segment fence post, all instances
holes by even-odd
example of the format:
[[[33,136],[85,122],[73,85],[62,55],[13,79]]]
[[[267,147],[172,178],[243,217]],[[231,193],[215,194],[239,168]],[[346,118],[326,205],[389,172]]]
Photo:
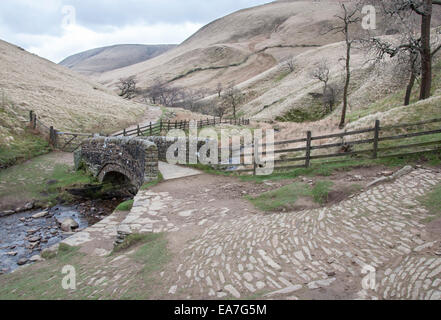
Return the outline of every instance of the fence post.
[[[256,176],[257,172],[257,167],[259,152],[259,139],[255,139],[253,136],[253,145],[254,149],[253,156],[253,175]]]
[[[123,132],[123,136],[126,136],[126,129],[124,129]]]
[[[58,132],[55,128],[53,131],[54,136],[53,140],[53,144],[54,148],[57,148],[58,146]]]
[[[373,159],[377,159],[378,157],[378,144],[379,140],[380,126],[380,120],[376,120],[375,125],[374,139],[373,152]]]
[[[141,136],[141,132],[139,124],[137,126],[137,135],[140,136]]]
[[[308,168],[310,167],[311,147],[312,134],[311,131],[308,131],[307,133],[306,150],[306,156],[305,167]]]
[[[29,119],[31,120],[28,122],[32,123],[33,119],[33,112],[31,109],[29,113],[30,117]]]
[[[52,147],[54,144],[54,130],[53,126],[50,127],[49,142]]]
[[[150,131],[150,136],[154,135],[152,133],[152,122],[150,122],[150,129],[149,127]]]
[[[34,112],[33,117],[33,129],[35,130],[37,127],[37,116]]]

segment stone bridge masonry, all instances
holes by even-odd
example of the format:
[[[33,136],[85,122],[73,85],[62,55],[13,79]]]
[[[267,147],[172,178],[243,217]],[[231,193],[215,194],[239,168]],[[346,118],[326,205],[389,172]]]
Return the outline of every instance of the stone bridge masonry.
[[[149,182],[158,178],[158,149],[154,142],[139,138],[115,137],[108,138],[104,137],[96,137],[85,141],[79,150],[75,152],[75,167],[78,169],[83,166],[102,182],[109,178],[122,175],[130,181],[138,190],[145,182]]]

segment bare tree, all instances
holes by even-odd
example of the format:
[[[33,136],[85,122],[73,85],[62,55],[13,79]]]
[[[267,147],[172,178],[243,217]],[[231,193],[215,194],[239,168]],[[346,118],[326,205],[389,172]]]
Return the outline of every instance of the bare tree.
[[[222,83],[219,82],[217,85],[216,90],[216,92],[218,96],[218,98],[220,98],[222,93],[223,89]]]
[[[231,83],[227,89],[226,89],[222,98],[223,99],[223,103],[225,104],[227,108],[229,108],[233,110],[233,116],[236,120],[236,114],[237,108],[242,101],[243,99],[243,93],[239,89],[235,87],[234,83]]]
[[[341,119],[339,126],[341,129],[344,128],[346,120],[346,115],[348,104],[348,95],[351,76],[350,62],[352,46],[355,40],[351,38],[350,30],[350,26],[354,24],[358,23],[362,20],[358,14],[358,10],[356,7],[348,8],[342,3],[341,5],[343,13],[341,15],[337,15],[336,18],[342,22],[337,26],[333,27],[327,32],[341,33],[345,36],[346,50],[346,56],[345,60],[346,64],[345,66],[346,74],[343,97],[343,107]]]
[[[324,108],[326,112],[332,112],[335,101],[335,91],[333,87],[329,87],[330,74],[330,70],[328,62],[326,60],[322,60],[318,65],[311,73],[311,77],[323,83],[323,100]]]
[[[214,112],[215,116],[219,117],[221,121],[227,112],[228,108],[228,105],[221,100],[215,104]]]
[[[419,73],[421,74],[420,101],[429,98],[431,94],[432,80],[432,56],[437,50],[432,51],[431,46],[431,25],[433,10],[433,5],[441,5],[441,0],[388,0],[378,1],[377,2],[382,8],[385,14],[391,17],[398,17],[401,21],[405,23],[415,15],[420,16],[420,24],[419,37],[412,38],[407,43],[403,43],[393,48],[386,48],[391,49],[387,54],[392,57],[403,51],[407,51],[410,57],[409,61],[410,65],[416,61],[416,54],[420,55],[420,62]],[[410,82],[414,76],[412,72]]]
[[[120,96],[126,98],[126,99],[130,99],[134,97],[136,93],[136,84],[137,84],[135,76],[130,76],[132,77],[118,79],[120,80],[119,81],[118,87],[120,90]]]
[[[430,51],[432,46],[436,41],[430,38],[430,29],[429,32],[429,56],[427,56],[427,44],[422,35],[428,30],[423,31],[422,20],[425,20],[425,15],[424,8],[427,8],[424,1],[409,0],[389,1],[377,1],[376,4],[382,8],[384,14],[389,17],[389,24],[394,25],[395,29],[399,31],[400,37],[393,42],[379,37],[370,37],[369,41],[370,49],[374,51],[378,60],[382,60],[386,56],[396,59],[396,73],[401,74],[408,75],[408,82],[404,101],[404,105],[409,105],[411,96],[412,90],[417,79],[421,76],[420,100],[430,97],[431,82],[432,74],[431,67],[433,55],[441,49],[439,44],[434,50]],[[428,12],[432,10],[430,4],[430,8]]]
[[[286,65],[291,73],[295,71],[296,65],[296,61],[295,57],[291,55],[292,56],[289,56],[285,59],[283,64]]]

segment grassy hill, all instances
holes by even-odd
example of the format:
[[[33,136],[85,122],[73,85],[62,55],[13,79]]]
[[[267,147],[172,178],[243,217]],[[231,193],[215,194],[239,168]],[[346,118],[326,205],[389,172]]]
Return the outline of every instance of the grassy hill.
[[[144,114],[145,106],[129,101],[124,100],[108,89],[97,83],[68,69],[29,53],[18,47],[3,41],[0,41],[0,141],[0,167],[13,163],[19,158],[26,158],[42,151],[44,142],[37,140],[27,132],[25,124],[29,114],[29,109],[35,111],[46,125],[54,125],[57,129],[78,132],[113,132],[136,122],[138,118]]]
[[[157,56],[177,46],[175,45],[149,45],[126,44],[122,45],[117,45],[93,49],[70,56],[59,63],[60,65],[64,66],[84,75],[96,75],[105,72],[128,66],[148,60]]]
[[[136,75],[141,87],[147,87],[158,77],[171,81],[173,85],[186,87],[214,89],[219,81],[225,85],[232,81],[238,84],[248,80],[276,66],[288,56],[301,54],[315,48],[343,40],[342,36],[324,32],[336,22],[335,15],[339,13],[339,2],[334,0],[324,0],[319,2],[313,1],[277,1],[267,4],[239,11],[214,21],[205,26],[176,48],[157,57],[138,64],[104,73],[99,77],[99,81],[110,87],[114,87],[118,78]]]

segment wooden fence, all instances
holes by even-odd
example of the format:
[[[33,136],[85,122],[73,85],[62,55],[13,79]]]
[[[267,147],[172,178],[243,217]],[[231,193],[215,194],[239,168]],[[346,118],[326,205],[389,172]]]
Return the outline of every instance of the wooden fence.
[[[184,120],[186,121],[163,121],[162,118],[159,122],[153,123],[152,122],[148,125],[142,126],[138,125],[136,128],[130,129],[126,129],[113,135],[114,136],[154,136],[165,135],[169,131],[174,129],[189,130],[192,121]],[[194,124],[197,124],[197,127],[200,128],[222,124],[239,125],[249,125],[250,120],[241,118],[242,119],[224,119],[213,117],[215,118],[208,118],[205,120],[193,121]]]
[[[309,130],[305,138],[275,142],[274,145],[260,144],[252,145],[252,153],[240,155],[243,157],[252,156],[254,164],[235,171],[240,172],[255,172],[259,163],[254,154],[266,155],[273,152],[267,150],[268,146],[273,149],[275,160],[275,171],[288,170],[299,168],[309,168],[314,160],[320,160],[320,164],[325,159],[334,159],[330,162],[341,162],[343,158],[368,158],[373,159],[395,157],[400,157],[424,153],[441,151],[441,125],[441,119],[434,119],[420,122],[401,124],[381,127],[381,123],[378,119],[372,128],[367,128],[340,133],[318,136],[313,136]],[[338,138],[339,142],[320,144],[315,142]],[[367,138],[347,140],[345,138],[358,135],[371,136]],[[392,131],[402,131],[406,133],[393,135]],[[427,129],[428,125],[434,125],[435,128]],[[359,147],[368,145],[366,150]],[[402,153],[392,153],[400,149]],[[419,140],[421,141],[408,141],[408,139]],[[391,141],[394,145],[388,145]]]
[[[78,133],[64,132],[57,130],[52,126],[47,126],[40,120],[35,112],[30,111],[29,116],[29,121],[31,128],[38,131],[49,141],[50,145],[62,151],[73,152],[80,147],[82,142],[86,139],[94,136],[94,134],[88,133]],[[165,135],[169,131],[173,129],[178,129],[189,130],[192,121],[163,121],[162,119],[158,122],[143,126],[137,125],[136,129],[125,129],[122,131],[111,136],[154,136]],[[213,117],[215,118],[207,118],[206,120],[194,121],[194,123],[198,125],[199,128],[221,124],[242,125],[249,125],[250,120],[241,118],[242,119],[224,119]]]

